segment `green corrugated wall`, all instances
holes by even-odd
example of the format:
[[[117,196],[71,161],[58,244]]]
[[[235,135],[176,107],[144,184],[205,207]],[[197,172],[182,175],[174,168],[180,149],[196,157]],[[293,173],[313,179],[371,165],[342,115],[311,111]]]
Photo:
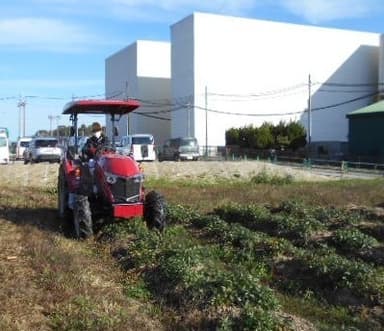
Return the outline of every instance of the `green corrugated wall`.
[[[349,117],[349,151],[352,156],[371,156],[375,158],[384,159],[384,115],[380,113],[361,116],[353,116]]]

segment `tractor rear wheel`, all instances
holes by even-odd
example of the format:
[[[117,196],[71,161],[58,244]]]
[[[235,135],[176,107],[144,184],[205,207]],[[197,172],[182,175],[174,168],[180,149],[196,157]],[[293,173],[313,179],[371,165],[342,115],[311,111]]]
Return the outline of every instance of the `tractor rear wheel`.
[[[93,235],[93,227],[92,216],[89,201],[87,195],[77,195],[73,212],[73,217],[76,237],[80,239],[85,239]]]
[[[61,220],[62,224],[62,230],[66,236],[72,236],[74,233],[73,217],[73,213],[68,204],[69,195],[67,183],[65,177],[64,171],[62,167],[59,168],[58,185],[58,196],[57,200],[58,206],[58,215]]]
[[[159,193],[155,191],[151,191],[145,196],[144,207],[144,219],[149,229],[155,228],[161,232],[164,228],[166,224],[166,205],[164,197]]]

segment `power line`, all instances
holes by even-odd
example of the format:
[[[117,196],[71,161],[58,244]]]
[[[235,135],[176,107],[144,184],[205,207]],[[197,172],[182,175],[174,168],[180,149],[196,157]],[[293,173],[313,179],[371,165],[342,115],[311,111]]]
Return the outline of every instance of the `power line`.
[[[252,117],[263,117],[267,116],[271,117],[272,116],[278,116],[293,115],[303,113],[303,111],[299,111],[282,113],[265,114],[264,112],[263,114],[257,113],[245,113],[235,112],[223,111],[215,109],[202,107],[202,106],[195,105],[192,107],[202,110],[206,110],[209,112],[217,113],[225,115],[245,116]]]
[[[312,111],[317,111],[332,108],[338,107],[343,105],[351,103],[368,98],[372,97],[379,94],[380,93],[384,92],[384,90],[380,91],[379,91],[368,94],[358,97],[342,102],[331,105],[313,108],[312,107]]]
[[[245,94],[229,94],[213,92],[209,92],[208,95],[209,96],[213,95],[211,96],[232,97],[245,98],[256,97],[262,97],[279,94],[302,88],[308,86],[304,83],[300,83],[300,84],[293,85],[291,86],[278,89],[264,91]]]
[[[149,99],[131,98],[139,101],[144,107],[149,108],[160,109],[155,111],[146,112],[147,118],[150,115],[162,114],[175,112],[187,108],[206,109],[190,102],[184,104],[176,100],[191,100],[194,95],[186,95],[188,96],[181,97],[174,101],[167,99]],[[248,100],[244,100],[226,99],[226,101],[256,101],[251,98],[264,97],[282,97],[282,95],[279,96],[278,93],[296,92],[305,86],[302,84],[297,84],[284,88],[256,93],[246,94],[228,94],[211,92],[207,95],[213,96],[230,97],[235,97],[248,98]],[[320,88],[315,92],[344,93],[350,93],[369,92],[366,90],[359,90],[355,88],[361,87],[364,88],[372,86],[384,85],[384,83],[342,83],[314,82],[311,86],[318,84],[334,87],[331,89],[324,89]],[[228,115],[245,116],[281,116],[294,115],[302,113],[305,111],[284,112],[269,114],[263,114],[247,113],[224,111],[219,109],[207,109],[207,111]],[[325,106],[312,108],[315,111],[333,108],[367,98],[383,92],[381,89],[380,91],[370,93],[341,102]],[[23,98],[28,99],[68,100],[68,98],[55,96],[50,96],[28,95]],[[103,96],[104,94],[97,94],[73,98],[78,99],[93,98]],[[19,98],[15,96],[5,96],[0,98],[0,100],[13,100]],[[121,95],[122,91],[115,91],[113,95],[110,95],[111,98]],[[353,87],[353,90],[347,90],[346,88]],[[161,109],[164,107],[170,107],[165,109]],[[141,113],[137,110],[136,114]],[[162,119],[166,118],[158,118]]]
[[[321,88],[316,91],[316,92],[333,93],[359,93],[366,92],[364,93],[372,92],[372,90],[347,90],[325,89]]]
[[[171,121],[171,119],[169,118],[160,117],[160,116],[151,115],[144,113],[133,112],[132,114],[137,115],[138,115],[150,118],[156,119],[158,120]]]
[[[185,109],[189,107],[186,105],[180,105],[180,106],[168,109],[161,110],[157,111],[145,112],[140,112],[140,110],[139,110],[134,113],[147,114],[161,114],[175,112],[179,110]]]
[[[13,96],[7,96],[5,97],[0,97],[0,100],[4,101],[5,100],[14,100],[19,99],[19,97]]]
[[[301,83],[281,88],[244,94],[242,94],[211,92],[207,96],[216,96],[228,98],[242,98],[249,99],[265,97],[277,96],[286,94],[288,92],[293,92],[307,87],[307,83]],[[68,97],[58,96],[52,96],[30,95],[25,96],[26,99],[35,98],[35,99],[58,100],[89,99],[102,97],[115,98],[124,93],[119,90],[114,92],[107,96],[105,93],[100,93],[91,95],[75,96]],[[318,81],[316,82],[312,82],[312,86],[319,85],[337,88],[342,87],[371,87],[384,86],[384,82],[358,83],[328,82],[322,82]],[[177,101],[171,101],[168,99],[151,99],[131,98],[141,102],[148,107],[152,106],[156,107],[165,106],[174,106],[181,103]],[[335,89],[329,90],[321,88],[317,91],[334,93],[341,92],[339,93],[369,92],[364,90],[339,90]],[[6,96],[0,97],[0,101],[13,100],[20,98],[18,96],[14,96]],[[186,95],[188,96],[179,97],[178,100],[190,100],[194,95]]]
[[[384,86],[384,82],[363,83],[349,83],[331,82],[316,82],[316,84],[327,86],[346,87],[364,87],[373,86],[371,87],[378,86]]]
[[[308,110],[289,112],[268,114],[264,113],[263,114],[257,113],[249,113],[231,112],[208,108],[202,107],[203,106],[194,105],[195,108],[203,110],[207,110],[209,112],[217,113],[227,115],[243,116],[254,117],[267,117],[280,116],[295,115],[303,113]],[[316,111],[328,109],[338,107],[347,104],[351,103],[368,98],[372,97],[380,93],[384,92],[384,89],[376,92],[367,94],[351,99],[342,102],[329,105],[320,107],[316,107],[311,109],[312,111]]]

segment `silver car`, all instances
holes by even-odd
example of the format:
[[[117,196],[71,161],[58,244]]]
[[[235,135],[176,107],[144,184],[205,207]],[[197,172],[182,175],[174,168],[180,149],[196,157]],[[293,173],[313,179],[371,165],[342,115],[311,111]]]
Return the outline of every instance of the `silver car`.
[[[196,138],[192,137],[178,137],[180,138],[175,138],[167,140],[164,144],[159,152],[158,157],[159,161],[166,160],[173,160],[177,161],[182,160],[192,160],[197,161],[200,157],[199,150],[199,146]]]
[[[60,162],[62,155],[62,149],[58,145],[58,139],[53,137],[34,137],[31,141],[28,148],[25,153],[24,164],[30,163],[46,161],[51,162]]]

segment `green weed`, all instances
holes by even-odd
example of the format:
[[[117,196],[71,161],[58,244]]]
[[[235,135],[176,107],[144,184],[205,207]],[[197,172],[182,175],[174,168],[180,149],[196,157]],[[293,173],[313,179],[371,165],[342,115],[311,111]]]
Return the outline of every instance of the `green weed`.
[[[374,238],[370,236],[363,233],[357,229],[339,229],[335,231],[333,236],[331,240],[334,245],[342,250],[349,251],[353,251],[365,249],[370,249],[378,245],[378,241]]]

